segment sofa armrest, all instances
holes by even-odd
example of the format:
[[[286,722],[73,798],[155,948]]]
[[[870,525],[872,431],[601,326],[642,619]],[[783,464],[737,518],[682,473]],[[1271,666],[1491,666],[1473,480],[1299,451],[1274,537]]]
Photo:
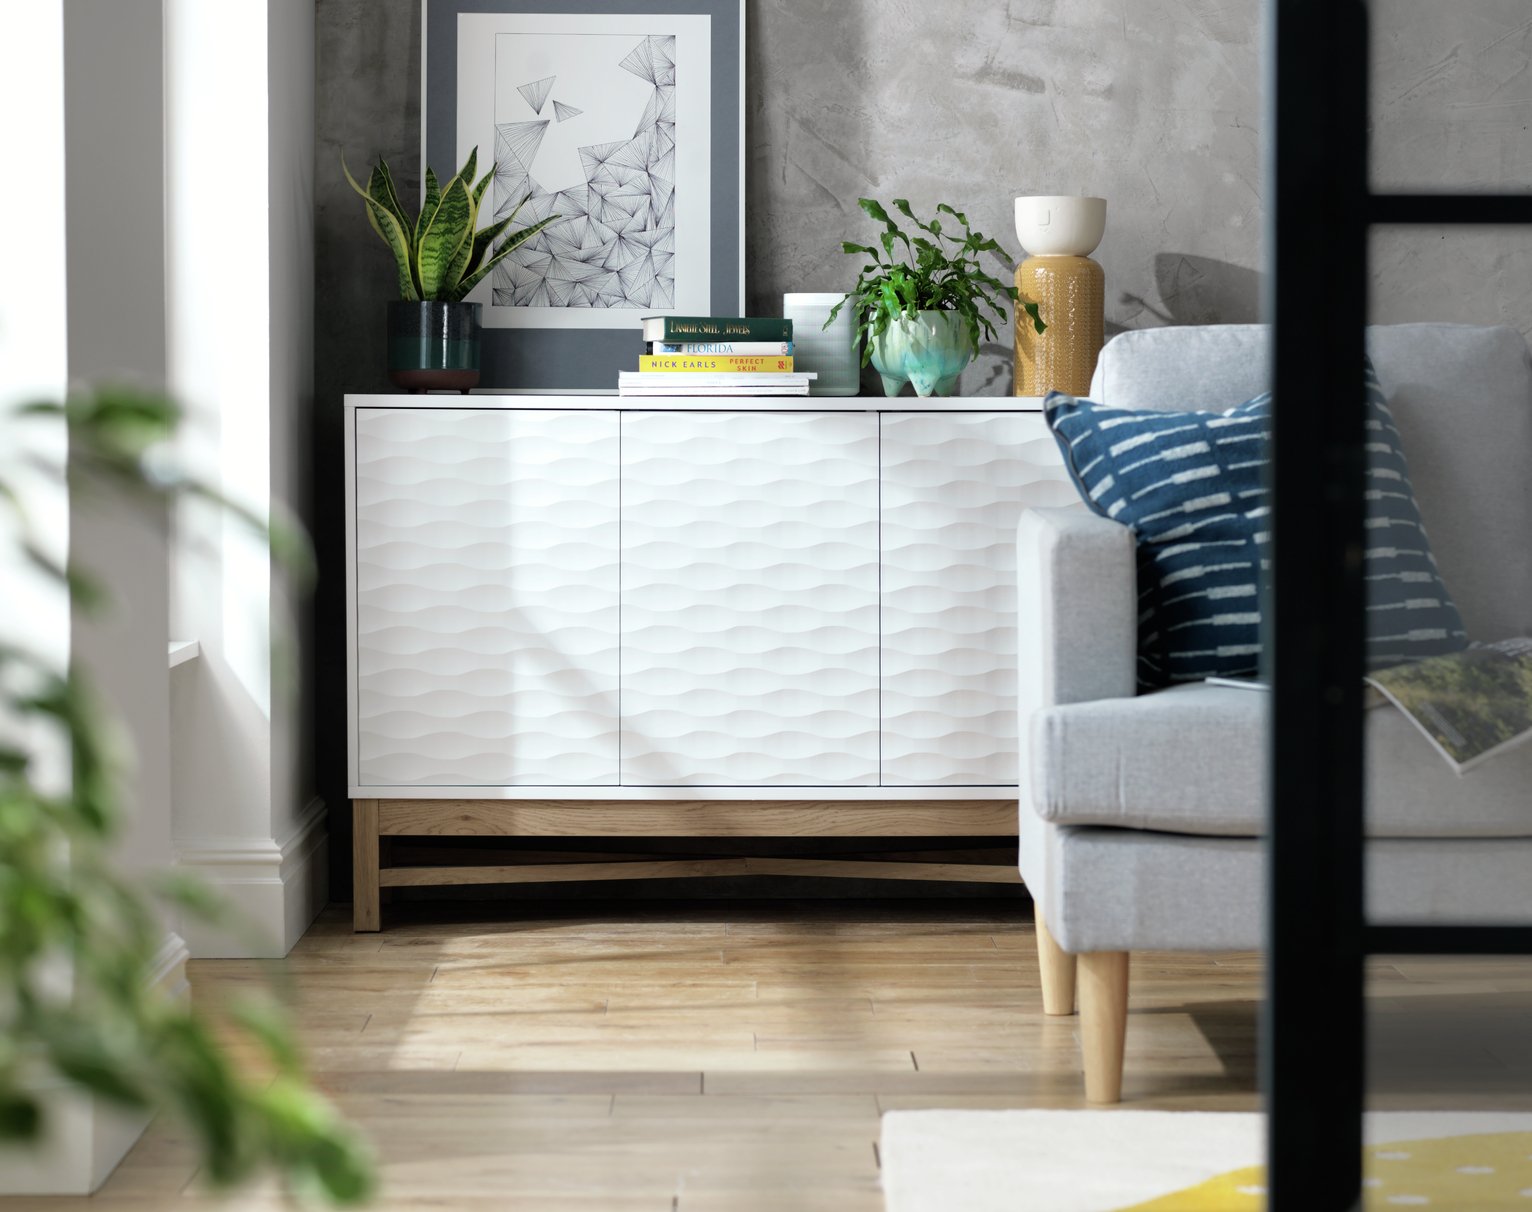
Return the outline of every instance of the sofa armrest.
[[[1136,690],[1137,595],[1135,546],[1130,528],[1075,507],[1024,510],[1018,526],[1018,701],[1021,736],[1027,736],[1031,715],[1040,708],[1075,702],[1131,696]]]
[[[1017,534],[1018,611],[1017,618],[1018,667],[1019,867],[1042,913],[1056,931],[1067,929],[1058,882],[1051,878],[1051,831],[1039,811],[1046,794],[1044,773],[1033,760],[1033,722],[1040,712],[1062,704],[1131,696],[1136,690],[1137,593],[1135,544],[1128,527],[1078,508],[1029,509],[1021,514]]]
[[[1067,704],[1132,696],[1136,689],[1137,610],[1136,555],[1132,531],[1125,526],[1078,507],[1023,511],[1017,530],[1018,612],[1018,866],[1043,920],[1060,946],[1072,951],[1078,928],[1076,915],[1070,913],[1065,892],[1058,827],[1045,819],[1048,773],[1034,757],[1034,722],[1045,712]]]

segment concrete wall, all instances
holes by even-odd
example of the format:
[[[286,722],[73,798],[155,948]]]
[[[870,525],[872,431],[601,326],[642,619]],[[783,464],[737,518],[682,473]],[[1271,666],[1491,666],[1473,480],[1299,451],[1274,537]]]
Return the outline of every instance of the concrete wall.
[[[1262,246],[1261,4],[1253,0],[748,0],[747,287],[751,311],[776,313],[783,291],[844,289],[850,267],[837,242],[869,231],[856,208],[857,196],[906,197],[923,210],[941,199],[967,209],[976,224],[1017,254],[1011,199],[1020,193],[1093,193],[1109,198],[1108,233],[1096,256],[1106,270],[1108,331],[1165,324],[1250,321],[1259,318]],[[384,154],[409,199],[417,196],[419,173],[419,16],[417,0],[317,0],[317,461],[322,566],[336,570],[320,591],[320,777],[332,804],[343,795],[343,644],[340,515],[338,405],[343,391],[384,390],[382,306],[393,291],[389,261],[338,171],[342,149],[356,167]],[[1532,175],[1532,37],[1523,0],[1374,0],[1374,175],[1381,186],[1523,186]],[[1532,234],[1396,232],[1375,239],[1374,318],[1380,322],[1438,319],[1507,323],[1532,332]],[[1004,332],[961,382],[968,394],[1004,394],[1010,390],[1010,335]]]
[[[1116,328],[1256,319],[1261,248],[1261,21],[1259,0],[946,0],[934,5],[871,0],[749,0],[748,7],[748,286],[751,309],[774,313],[785,290],[839,290],[847,280],[837,241],[866,228],[854,204],[859,195],[954,202],[1015,253],[1010,199],[1023,192],[1085,192],[1110,199],[1108,234],[1097,256],[1107,273],[1109,326]],[[381,306],[392,285],[385,252],[365,225],[337,170],[341,149],[359,166],[386,154],[408,194],[419,180],[419,0],[317,0],[319,290],[332,314],[318,327],[322,388],[380,386]],[[1532,48],[1522,0],[1374,0],[1374,171],[1379,184],[1484,185],[1525,182],[1532,167],[1532,77],[1525,71]],[[1426,314],[1411,284],[1424,267],[1447,272],[1427,293],[1451,293],[1457,318],[1507,321],[1532,331],[1528,292],[1508,282],[1495,301],[1470,288],[1481,275],[1464,264],[1478,244],[1433,233],[1418,241],[1385,241],[1378,250],[1379,320],[1389,322]],[[1004,392],[1008,349],[995,351],[963,384],[968,392]],[[1527,242],[1501,239],[1507,270],[1526,268]],[[1449,246],[1442,256],[1419,251],[1430,243]]]
[[[349,900],[351,885],[351,825],[346,777],[345,610],[341,397],[345,392],[390,390],[385,371],[385,303],[397,295],[390,257],[356,207],[362,205],[340,173],[342,153],[356,173],[382,157],[399,170],[399,187],[418,200],[420,128],[420,25],[418,0],[316,0],[315,271],[315,401],[313,439],[316,554],[320,571],[314,614],[315,728],[318,786],[330,812],[330,880],[333,896]]]
[[[1445,4],[1430,0],[1373,0],[1372,171],[1375,189],[1525,191],[1532,182],[1532,14],[1523,0],[1475,0]],[[1379,323],[1437,320],[1471,323],[1503,323],[1532,334],[1532,232],[1514,229],[1393,229],[1374,232],[1372,314]]]

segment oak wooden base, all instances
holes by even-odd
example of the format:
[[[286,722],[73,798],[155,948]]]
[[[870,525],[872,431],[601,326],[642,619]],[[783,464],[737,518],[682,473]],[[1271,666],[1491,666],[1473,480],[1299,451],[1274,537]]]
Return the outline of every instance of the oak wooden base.
[[[757,857],[676,859],[635,858],[609,861],[401,867],[387,866],[379,848],[397,836],[726,838],[877,837],[1015,837],[1016,803],[1003,800],[900,801],[608,801],[359,799],[354,801],[354,930],[361,932],[381,929],[381,902],[386,890],[396,887],[533,883],[615,879],[682,878],[758,875],[1020,883],[1015,865]]]
[[[1016,836],[1016,800],[800,800],[579,801],[522,799],[468,800],[377,799],[378,808],[380,832],[386,835],[448,836],[721,837],[882,836]]]
[[[1076,987],[1076,957],[1064,951],[1052,937],[1040,912],[1035,912],[1035,921],[1044,1014],[1052,1016],[1069,1016],[1075,1013]]]
[[[381,924],[378,801],[368,799],[353,801],[353,904],[354,930],[358,932],[379,931]]]
[[[1093,1103],[1115,1103],[1120,1101],[1126,1035],[1129,958],[1128,952],[1087,952],[1078,956],[1081,1016],[1081,1038],[1085,1075],[1086,1099]]]

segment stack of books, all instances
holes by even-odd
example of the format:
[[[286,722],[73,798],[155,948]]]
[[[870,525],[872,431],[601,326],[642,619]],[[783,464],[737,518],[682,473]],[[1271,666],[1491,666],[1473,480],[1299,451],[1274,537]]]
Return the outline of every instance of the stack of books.
[[[619,396],[807,396],[815,373],[794,372],[792,320],[775,317],[707,317],[653,316],[642,319],[645,348],[638,371],[619,373]]]

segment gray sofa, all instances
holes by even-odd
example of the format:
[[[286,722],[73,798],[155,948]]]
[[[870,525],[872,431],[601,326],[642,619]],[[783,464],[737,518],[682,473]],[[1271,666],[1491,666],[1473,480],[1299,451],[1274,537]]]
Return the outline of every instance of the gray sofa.
[[[1194,683],[1143,695],[1135,694],[1135,557],[1128,529],[1082,509],[1038,509],[1023,514],[1018,533],[1022,769],[1031,773],[1019,806],[1019,866],[1036,904],[1046,1013],[1072,1014],[1078,977],[1087,1097],[1100,1103],[1120,1100],[1130,954],[1134,951],[1251,949],[1262,942],[1266,694]],[[1401,433],[1419,505],[1443,576],[1475,641],[1532,635],[1532,362],[1522,335],[1511,329],[1431,324],[1371,328],[1368,345]],[[1532,922],[1532,745],[1511,749],[1459,777],[1395,707],[1367,711],[1367,909],[1378,922]],[[1090,398],[1136,408],[1225,409],[1266,389],[1268,331],[1259,325],[1137,330],[1114,338],[1100,356]],[[1309,396],[1277,402],[1277,407],[1323,409],[1328,387],[1318,382]]]

